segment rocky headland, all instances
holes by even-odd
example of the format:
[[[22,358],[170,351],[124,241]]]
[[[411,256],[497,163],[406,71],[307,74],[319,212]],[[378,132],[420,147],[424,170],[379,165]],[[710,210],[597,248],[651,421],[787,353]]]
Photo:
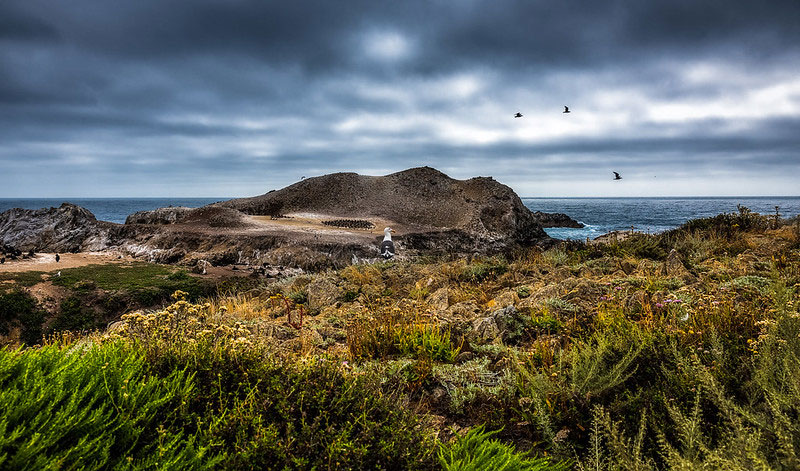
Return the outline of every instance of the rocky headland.
[[[419,254],[458,255],[501,253],[523,247],[552,245],[553,241],[541,228],[556,226],[577,227],[577,222],[561,214],[532,213],[512,189],[487,176],[458,181],[433,168],[420,167],[384,176],[366,176],[353,173],[339,173],[306,179],[284,188],[251,198],[235,199],[198,208],[172,207],[134,213],[122,224],[99,221],[86,209],[67,203],[58,208],[35,210],[13,209],[0,214],[0,243],[22,250],[57,252],[110,251],[156,262],[195,265],[243,264],[251,266],[280,265],[314,269],[347,265],[353,261],[375,258],[384,227],[390,226],[397,231],[396,243],[401,257]]]

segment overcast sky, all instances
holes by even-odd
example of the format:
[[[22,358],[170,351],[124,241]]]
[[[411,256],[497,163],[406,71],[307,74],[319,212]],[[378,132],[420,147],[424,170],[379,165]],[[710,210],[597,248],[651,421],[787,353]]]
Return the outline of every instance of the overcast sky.
[[[98,0],[1,0],[0,5],[0,197],[221,196],[257,195],[307,177],[343,170],[378,176],[426,164],[457,178],[491,175],[524,196],[796,195],[800,194],[800,0],[473,1],[469,0],[388,1]],[[624,180],[612,181],[612,169],[621,173]]]

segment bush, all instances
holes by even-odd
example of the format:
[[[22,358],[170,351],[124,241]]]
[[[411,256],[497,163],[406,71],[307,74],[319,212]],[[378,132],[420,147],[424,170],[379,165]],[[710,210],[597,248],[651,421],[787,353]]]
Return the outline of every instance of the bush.
[[[493,258],[485,261],[476,262],[466,266],[461,272],[459,277],[462,281],[477,282],[484,281],[491,278],[495,278],[505,273],[508,269],[508,264],[505,260],[498,258]]]
[[[160,311],[147,314],[136,313],[124,316],[127,326],[117,333],[132,342],[145,356],[152,371],[164,378],[180,370],[194,379],[194,394],[186,400],[181,428],[223,457],[220,469],[428,469],[434,453],[432,440],[413,413],[384,396],[363,377],[351,374],[342,362],[322,357],[305,357],[300,361],[271,354],[259,337],[240,324],[231,326],[210,321],[210,304],[200,305],[188,303],[184,298],[186,293],[178,292],[173,296],[178,301]]]
[[[460,351],[460,346],[453,345],[449,331],[440,329],[437,325],[429,323],[419,319],[410,319],[396,313],[380,313],[376,319],[361,320],[351,323],[347,330],[347,342],[349,351],[352,358],[360,360],[388,358],[394,355],[410,355],[416,358],[435,361],[452,362]]]
[[[464,435],[457,437],[454,443],[441,446],[438,453],[440,463],[445,471],[482,471],[486,470],[521,471],[557,471],[570,469],[566,463],[551,463],[548,458],[528,457],[524,454],[516,452],[514,446],[505,444],[494,438],[498,431],[486,432],[483,425],[474,428]]]
[[[51,326],[51,331],[79,331],[90,330],[99,327],[99,323],[91,309],[83,306],[80,299],[73,296],[62,301],[59,312],[55,318]]]
[[[189,375],[178,369],[163,378],[147,376],[144,356],[120,343],[113,343],[81,350],[78,346],[50,346],[35,350],[19,351],[0,350],[0,468],[22,470],[61,469],[110,469],[114,468],[203,469],[213,465],[220,459],[209,455],[207,448],[196,446],[194,438],[174,429],[175,422],[181,413],[184,400],[193,392],[193,384]]]
[[[0,335],[8,335],[13,327],[20,327],[20,340],[28,345],[32,345],[41,341],[42,335],[42,328],[45,318],[45,314],[35,299],[26,292],[21,290],[18,290],[7,293],[0,293]]]

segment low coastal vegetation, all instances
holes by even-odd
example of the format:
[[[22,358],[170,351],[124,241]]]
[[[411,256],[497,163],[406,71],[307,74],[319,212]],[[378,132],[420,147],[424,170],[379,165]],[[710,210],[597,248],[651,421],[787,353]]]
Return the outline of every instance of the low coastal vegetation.
[[[120,314],[136,309],[161,307],[169,302],[171,294],[178,290],[186,292],[189,299],[194,300],[236,290],[245,290],[260,284],[254,280],[243,277],[220,279],[204,279],[192,276],[185,270],[171,266],[140,262],[98,264],[63,269],[56,272],[45,272],[37,271],[0,273],[0,344],[12,344],[17,341],[30,345],[40,342],[43,336],[62,331],[83,332],[104,328],[111,322],[119,319]]]
[[[94,468],[113,469],[506,469],[510,470],[799,469],[800,461],[800,224],[742,211],[694,221],[659,235],[636,234],[607,243],[566,242],[547,251],[523,251],[509,256],[387,262],[288,278],[269,285],[247,286],[219,296],[178,289],[167,307],[130,312],[110,329],[88,333],[64,332],[41,341],[43,331],[30,327],[19,337],[27,346],[0,349],[0,469]],[[41,307],[19,290],[3,293],[1,319],[14,318],[16,329],[41,315]]]

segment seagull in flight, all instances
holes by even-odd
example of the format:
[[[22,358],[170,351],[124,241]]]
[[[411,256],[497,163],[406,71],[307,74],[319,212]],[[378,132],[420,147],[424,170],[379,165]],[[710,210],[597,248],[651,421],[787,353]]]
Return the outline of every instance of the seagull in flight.
[[[614,171],[614,176],[615,174],[614,180],[621,180],[622,178],[619,173]]]
[[[514,116],[514,118],[520,118],[524,116],[519,112],[517,112]]]
[[[564,111],[561,113],[570,113],[570,111],[568,107],[569,106],[564,106]]]

